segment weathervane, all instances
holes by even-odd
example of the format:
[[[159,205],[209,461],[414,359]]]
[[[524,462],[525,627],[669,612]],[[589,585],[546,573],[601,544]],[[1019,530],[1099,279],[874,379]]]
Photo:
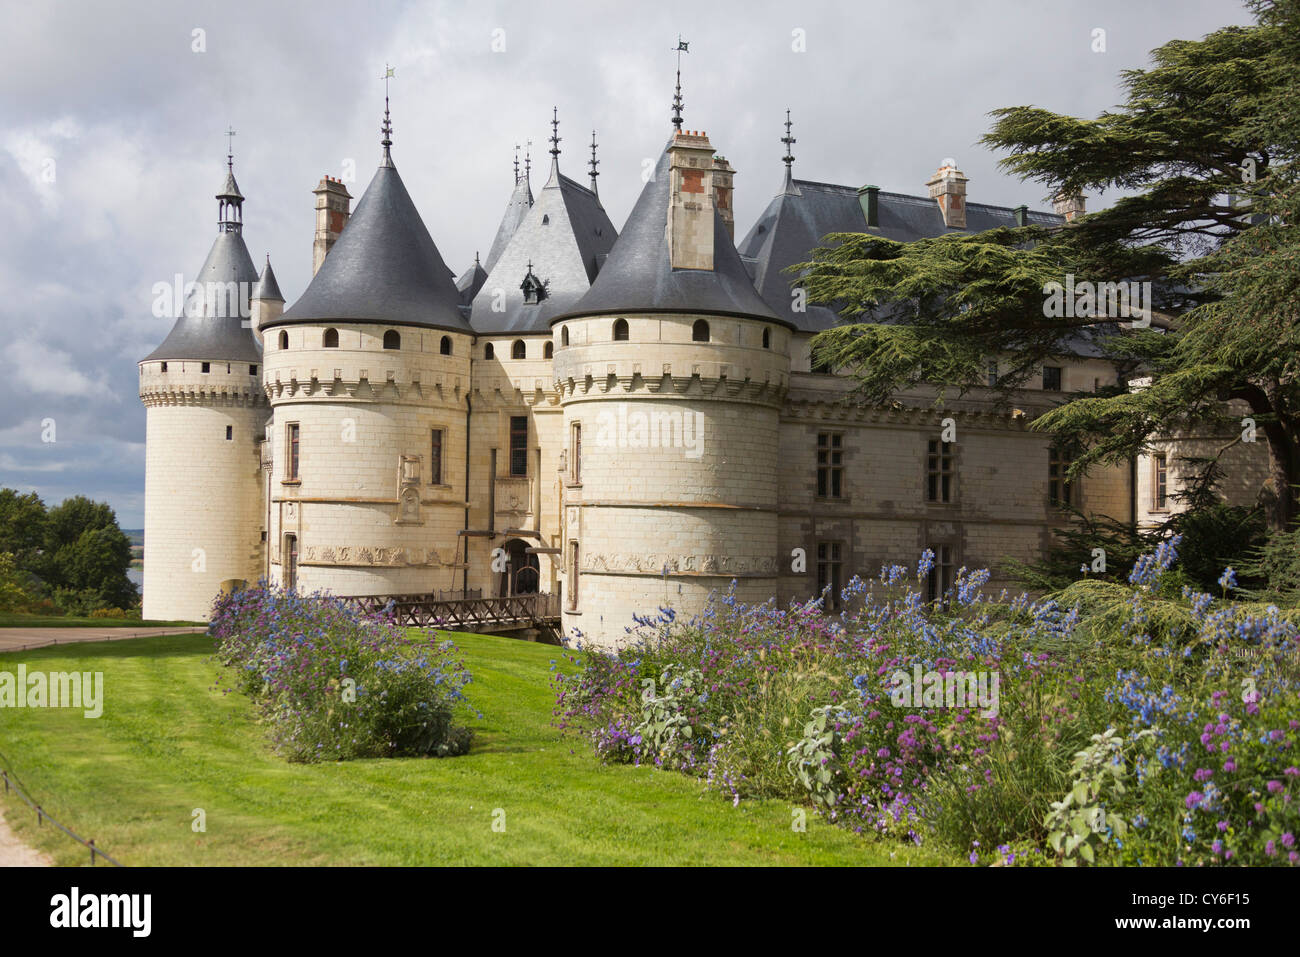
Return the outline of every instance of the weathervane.
[[[558,135],[558,109],[553,106],[553,119],[551,122],[553,129],[550,139],[552,146],[551,150],[549,151],[552,156],[557,158],[560,153],[558,145],[561,139]]]
[[[676,89],[673,104],[673,110],[674,116],[672,122],[675,128],[680,131],[682,124],[682,109],[684,104],[681,94],[680,74],[681,70],[681,53],[689,53],[689,43],[683,40],[679,34],[676,50],[677,54]]]
[[[231,126],[224,135],[227,135],[228,139],[228,168],[233,170],[233,138],[236,134],[236,133]]]
[[[516,143],[514,147],[515,152],[514,159],[514,181],[517,185],[519,178],[519,155],[520,145]]]
[[[597,149],[596,132],[593,128],[592,135],[590,169],[591,190],[596,193],[597,185],[597,178],[599,174],[596,168],[599,164],[597,157]]]
[[[525,146],[525,177],[530,180],[531,158],[531,139],[527,139]]]

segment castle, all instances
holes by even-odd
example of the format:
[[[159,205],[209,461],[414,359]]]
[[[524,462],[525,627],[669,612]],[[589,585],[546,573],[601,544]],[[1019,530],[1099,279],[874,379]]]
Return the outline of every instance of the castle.
[[[1061,197],[1052,213],[968,203],[966,177],[948,161],[913,195],[795,179],[788,118],[784,180],[758,221],[736,243],[732,201],[735,171],[703,132],[683,130],[679,97],[671,132],[620,234],[599,200],[594,145],[588,186],[564,175],[555,131],[548,177],[535,195],[528,167],[516,180],[487,257],[456,277],[445,264],[393,162],[387,108],[380,166],[354,209],[346,184],[326,176],[317,187],[313,279],[287,310],[269,261],[259,275],[242,240],[243,202],[230,159],[218,200],[218,234],[185,309],[162,344],[139,363],[141,398],[148,410],[143,614],[148,619],[205,619],[219,590],[264,579],[292,588],[346,595],[558,594],[564,632],[609,645],[623,638],[634,617],[669,605],[688,614],[734,582],[741,601],[837,595],[848,578],[934,550],[930,594],[942,594],[960,566],[990,567],[996,587],[1005,560],[1039,558],[1069,506],[1126,521],[1150,522],[1175,505],[1176,457],[1166,449],[1068,483],[1066,458],[1028,422],[1068,394],[1116,384],[1118,369],[1083,341],[1060,366],[1047,366],[1010,408],[977,391],[934,405],[935,390],[918,385],[880,406],[858,399],[849,375],[813,366],[810,339],[837,321],[834,311],[807,303],[786,267],[805,260],[828,232],[858,231],[903,241],[1002,226],[1062,223],[1084,212],[1082,197]],[[1259,472],[1252,450],[1237,450],[1237,475]],[[243,290],[248,319],[231,299]]]

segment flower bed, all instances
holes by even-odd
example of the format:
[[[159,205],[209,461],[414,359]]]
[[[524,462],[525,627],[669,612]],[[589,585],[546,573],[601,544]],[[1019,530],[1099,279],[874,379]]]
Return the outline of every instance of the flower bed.
[[[318,595],[301,596],[261,587],[220,596],[214,604],[209,632],[217,641],[217,658],[232,670],[238,687],[256,700],[270,728],[274,746],[291,761],[310,761],[406,755],[457,755],[469,750],[470,732],[454,723],[456,708],[465,701],[463,689],[470,680],[452,642],[413,641],[382,615],[366,616],[331,598]]]
[[[723,595],[693,622],[679,621],[671,608],[636,624],[627,646],[615,653],[579,648],[571,655],[581,669],[570,677],[556,672],[556,721],[562,728],[585,737],[604,761],[646,763],[692,775],[735,802],[760,795],[811,804],[841,825],[915,841],[936,840],[981,863],[1296,864],[1300,814],[1296,743],[1300,735],[1296,625],[1279,610],[1228,602],[1232,575],[1224,575],[1224,599],[1177,588],[1176,537],[1137,563],[1128,586],[1082,580],[1053,601],[983,594],[988,572],[960,573],[944,603],[927,603],[919,593],[934,561],[927,551],[914,573],[894,565],[870,583],[855,579],[842,591],[843,613],[826,614],[818,601],[779,609],[772,603],[749,607]]]

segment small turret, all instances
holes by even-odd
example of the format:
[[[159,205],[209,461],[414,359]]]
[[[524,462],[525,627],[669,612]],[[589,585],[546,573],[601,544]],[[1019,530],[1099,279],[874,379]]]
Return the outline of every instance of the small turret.
[[[261,329],[263,325],[277,318],[283,313],[285,301],[281,293],[268,256],[264,269],[253,289],[251,300],[251,310],[250,325],[258,342],[262,343],[263,339]]]

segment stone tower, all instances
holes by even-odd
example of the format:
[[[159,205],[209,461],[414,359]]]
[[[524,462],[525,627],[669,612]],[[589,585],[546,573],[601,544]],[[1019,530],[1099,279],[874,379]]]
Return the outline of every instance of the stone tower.
[[[459,586],[461,530],[469,493],[465,473],[471,331],[460,309],[460,295],[392,160],[390,129],[386,112],[382,163],[301,299],[262,326],[266,352],[265,388],[274,414],[269,430],[272,462],[269,500],[270,579],[301,591],[327,590],[344,595],[425,593]]]
[[[777,477],[779,473],[779,412],[788,387],[790,323],[777,317],[757,293],[734,246],[721,206],[730,209],[731,168],[717,162],[706,134],[676,130],[590,291],[554,322],[555,373],[564,410],[566,451],[563,628],[605,645],[623,640],[633,614],[652,614],[667,604],[686,616],[702,610],[711,592],[726,590],[734,578],[742,600],[763,601],[777,593]]]
[[[139,363],[140,397],[147,410],[143,614],[146,619],[207,621],[213,596],[233,582],[254,582],[260,578],[263,522],[259,452],[268,406],[261,387],[262,352],[247,325],[247,307],[258,277],[242,237],[242,197],[234,177],[231,159],[218,201],[218,234],[177,321],[161,345]]]

